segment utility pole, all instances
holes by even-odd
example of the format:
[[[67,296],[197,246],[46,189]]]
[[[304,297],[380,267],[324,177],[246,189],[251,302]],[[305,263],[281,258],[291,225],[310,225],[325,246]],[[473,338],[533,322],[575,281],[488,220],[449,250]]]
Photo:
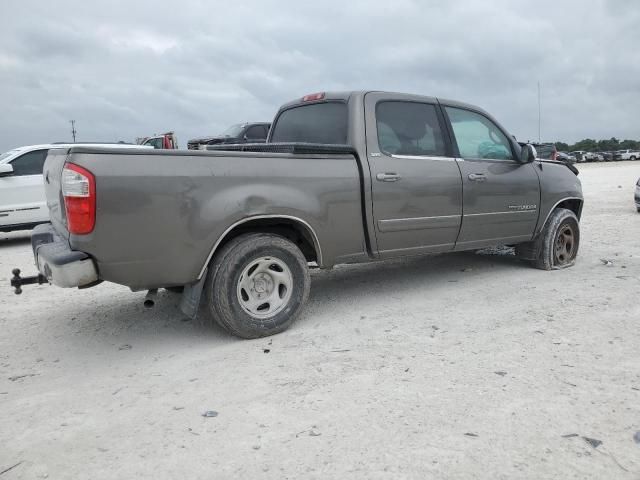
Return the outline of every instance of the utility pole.
[[[73,139],[73,143],[76,143],[76,132],[77,134],[75,127],[75,120],[70,120],[69,122],[71,123],[72,129],[71,131]]]
[[[538,90],[538,143],[541,143],[541,96],[540,83],[539,80],[537,84]]]

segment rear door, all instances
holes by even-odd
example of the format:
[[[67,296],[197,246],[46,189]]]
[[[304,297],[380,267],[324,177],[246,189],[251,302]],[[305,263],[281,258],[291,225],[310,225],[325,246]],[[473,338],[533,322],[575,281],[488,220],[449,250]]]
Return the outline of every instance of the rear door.
[[[444,119],[436,99],[372,92],[365,95],[365,107],[367,151],[371,175],[371,188],[377,248],[380,256],[387,257],[417,253],[445,251],[453,249],[460,228],[462,211],[462,187],[460,171],[454,157],[446,135]]]
[[[444,109],[452,130],[463,182],[463,210],[462,225],[456,247],[459,250],[469,249],[503,243],[515,243],[531,240],[537,222],[540,199],[540,190],[539,179],[533,163],[521,163],[516,157],[516,153],[506,133],[492,120],[482,113],[459,107],[445,106]]]
[[[0,225],[17,225],[47,221],[48,219],[43,181],[43,166],[47,153],[46,148],[25,153],[9,162],[13,168],[13,174],[0,178]]]

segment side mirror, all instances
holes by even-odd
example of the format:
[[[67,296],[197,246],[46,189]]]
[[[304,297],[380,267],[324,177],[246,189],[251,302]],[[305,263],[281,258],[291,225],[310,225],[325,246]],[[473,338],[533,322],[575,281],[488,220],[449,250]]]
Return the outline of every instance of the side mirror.
[[[243,140],[246,142],[250,141],[249,140],[248,136],[246,134],[243,136]]]
[[[534,161],[537,157],[537,153],[534,147],[530,144],[526,144],[521,148],[520,161],[522,163],[530,163]]]
[[[0,164],[0,177],[8,176],[13,175],[14,172],[12,164],[6,163],[4,164]]]

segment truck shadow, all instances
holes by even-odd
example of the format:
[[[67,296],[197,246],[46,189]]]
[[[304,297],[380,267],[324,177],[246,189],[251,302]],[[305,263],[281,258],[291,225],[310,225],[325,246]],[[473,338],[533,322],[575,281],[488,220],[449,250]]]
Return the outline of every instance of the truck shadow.
[[[22,245],[30,243],[31,235],[30,231],[21,231],[17,232],[0,232],[0,248],[5,247]]]
[[[523,262],[510,252],[499,251],[479,253],[461,252],[384,261],[359,265],[340,266],[328,271],[313,271],[309,304],[321,310],[326,302],[353,302],[373,296],[385,296],[392,301],[394,296],[409,290],[424,290],[425,292],[448,285],[452,286],[464,281],[467,285],[485,281],[484,273],[496,273],[509,270],[531,268]]]
[[[373,296],[389,298],[389,302],[401,302],[393,297],[409,290],[443,288],[456,282],[483,282],[482,273],[528,268],[513,255],[484,255],[463,252],[423,257],[414,257],[357,265],[340,266],[330,270],[312,270],[311,292],[308,304],[297,324],[300,329],[313,318],[313,311],[321,311],[331,308],[358,308],[358,302],[368,302]],[[97,287],[96,294],[82,301],[85,306],[77,305],[57,314],[69,317],[77,315],[76,338],[81,338],[86,334],[92,336],[104,332],[106,340],[116,340],[125,345],[136,343],[157,343],[165,340],[186,341],[190,344],[207,343],[212,348],[241,340],[229,334],[220,327],[206,322],[206,313],[201,309],[197,320],[186,319],[179,309],[180,295],[161,290],[154,307],[149,309],[143,307],[144,292],[133,293],[123,289],[121,294],[114,291],[115,287],[106,285]]]

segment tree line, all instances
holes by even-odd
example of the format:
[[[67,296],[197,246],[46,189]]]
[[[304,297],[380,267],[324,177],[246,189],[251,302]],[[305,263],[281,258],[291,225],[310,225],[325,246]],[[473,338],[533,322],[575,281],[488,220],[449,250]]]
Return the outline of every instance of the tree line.
[[[560,141],[554,142],[557,150],[560,151],[583,151],[596,152],[622,150],[629,149],[636,150],[640,150],[640,141],[632,140],[620,140],[614,137],[610,139],[606,140],[583,139],[572,145]]]

